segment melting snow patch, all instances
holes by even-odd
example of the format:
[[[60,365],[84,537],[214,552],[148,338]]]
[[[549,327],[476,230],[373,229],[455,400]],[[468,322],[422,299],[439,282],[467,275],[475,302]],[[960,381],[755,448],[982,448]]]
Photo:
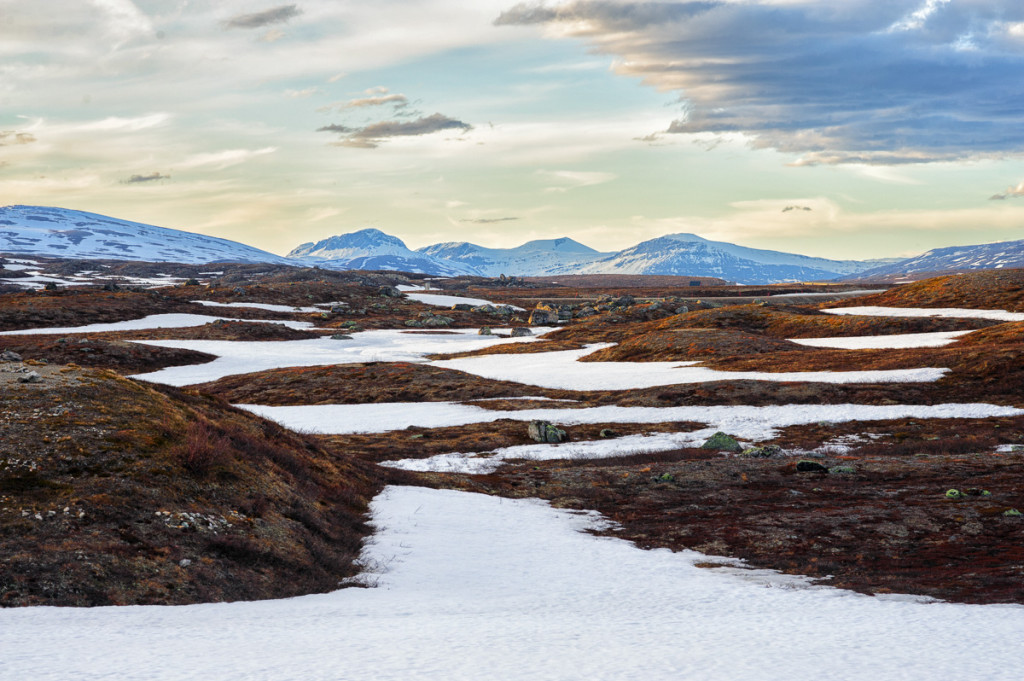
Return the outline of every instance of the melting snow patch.
[[[950,344],[957,338],[972,332],[971,331],[956,331],[890,335],[884,336],[862,336],[819,338],[800,338],[788,339],[790,342],[806,346],[826,348],[857,349],[900,349],[913,348],[940,347]]]
[[[866,307],[855,307],[827,309],[820,310],[828,314],[897,317],[940,317],[990,319],[1002,321],[1024,321],[1024,313],[1017,313],[1000,310],[992,310],[953,308],[909,308],[864,306]]]
[[[283,320],[242,320],[191,314],[175,313],[152,315],[143,318],[111,323],[101,323],[76,327],[55,327],[17,330],[0,332],[0,335],[63,334],[92,333],[169,328],[182,328],[199,326],[216,321],[236,321],[280,324],[295,329],[305,329],[313,327],[312,323]]]
[[[510,355],[488,355],[430,362],[433,366],[461,371],[496,380],[505,380],[547,388],[577,390],[618,390],[728,380],[754,380],[780,382],[800,381],[843,384],[852,383],[929,382],[940,379],[949,369],[931,368],[837,372],[750,372],[722,371],[694,365],[698,362],[578,362],[580,358],[614,344],[595,344],[581,350],[576,350]]]
[[[210,301],[194,300],[190,303],[211,307],[244,308],[252,308],[278,312],[318,313],[324,311],[319,307],[305,306],[295,306],[249,302],[243,302],[225,303]]]
[[[0,648],[5,652],[0,678],[40,681],[99,678],[185,680],[370,679],[388,681],[414,679],[454,681],[541,679],[613,681],[700,679],[704,681],[876,681],[949,677],[950,670],[969,669],[972,677],[996,681],[1016,681],[1020,674],[1020,649],[1012,643],[1024,628],[1024,607],[982,606],[874,598],[763,570],[698,568],[710,557],[691,551],[644,551],[623,540],[593,536],[585,531],[610,525],[597,514],[559,510],[537,500],[512,500],[448,490],[390,486],[370,505],[376,536],[366,545],[361,560],[370,570],[363,579],[378,586],[281,600],[170,607],[150,606],[79,608],[35,607],[0,609]],[[737,560],[712,559],[735,567]]]
[[[380,330],[355,333],[350,341],[325,338],[291,341],[234,341],[188,340],[138,341],[153,345],[193,350],[217,356],[217,360],[205,364],[174,367],[133,377],[145,380],[179,386],[215,380],[229,375],[249,373],[279,368],[387,361],[424,362],[424,356],[433,353],[445,353],[481,349],[502,342],[534,342],[538,337],[507,338],[478,335],[476,328],[411,334],[403,330]]]

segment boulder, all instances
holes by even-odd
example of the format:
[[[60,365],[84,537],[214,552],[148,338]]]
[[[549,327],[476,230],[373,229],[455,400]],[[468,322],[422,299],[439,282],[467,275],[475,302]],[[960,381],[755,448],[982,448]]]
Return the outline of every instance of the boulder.
[[[783,449],[777,445],[766,445],[764,446],[747,448],[742,451],[741,455],[745,457],[758,458],[770,458],[782,455]]]
[[[352,339],[352,336],[346,334],[339,333],[329,336],[333,340],[348,340]]]
[[[720,431],[715,433],[702,444],[700,448],[711,450],[735,452],[741,452],[743,449],[736,439]]]
[[[478,334],[484,336],[492,336],[493,334],[491,328],[488,326],[484,326],[479,329]]]
[[[537,442],[544,443],[558,443],[563,442],[566,438],[566,432],[558,428],[549,422],[545,421],[536,420],[529,423],[528,428],[528,434],[530,438]]]
[[[8,350],[4,350],[0,355],[0,361],[9,362],[18,362],[22,361],[22,356],[15,352]]]
[[[533,335],[532,331],[528,328],[524,327],[514,327],[511,331],[511,337],[525,337]]]
[[[473,305],[464,303],[459,303],[451,306],[450,310],[461,311],[471,311],[475,308]]]
[[[21,383],[38,383],[42,381],[42,377],[36,371],[32,371],[28,373],[19,377],[18,380]]]
[[[559,320],[560,316],[558,310],[536,309],[531,312],[527,323],[532,326],[542,326],[556,324]]]
[[[807,460],[801,460],[796,463],[796,470],[799,472],[827,472],[828,468],[819,462]]]
[[[404,293],[395,287],[391,286],[381,286],[378,290],[379,295],[390,298],[401,298],[406,297]]]

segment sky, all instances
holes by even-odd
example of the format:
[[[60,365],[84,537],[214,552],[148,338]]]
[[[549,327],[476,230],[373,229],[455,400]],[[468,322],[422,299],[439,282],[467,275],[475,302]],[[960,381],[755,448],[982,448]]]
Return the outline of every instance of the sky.
[[[738,244],[840,259],[909,256],[935,247],[1024,239],[1024,7],[1018,0],[712,0],[691,2],[455,0],[299,0],[293,3],[223,0],[0,0],[0,203],[57,206],[232,239],[284,255],[298,244],[373,226],[416,248],[445,240],[508,248],[532,239],[568,236],[605,252],[665,234],[687,232]]]

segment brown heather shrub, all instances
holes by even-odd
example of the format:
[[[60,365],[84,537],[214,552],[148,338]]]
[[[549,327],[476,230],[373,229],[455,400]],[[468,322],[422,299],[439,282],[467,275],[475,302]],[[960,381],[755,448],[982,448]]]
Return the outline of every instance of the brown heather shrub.
[[[199,419],[190,423],[187,429],[185,441],[174,450],[178,462],[188,471],[194,475],[201,477],[209,473],[213,468],[223,465],[230,459],[231,445],[230,439],[216,432],[206,420]]]

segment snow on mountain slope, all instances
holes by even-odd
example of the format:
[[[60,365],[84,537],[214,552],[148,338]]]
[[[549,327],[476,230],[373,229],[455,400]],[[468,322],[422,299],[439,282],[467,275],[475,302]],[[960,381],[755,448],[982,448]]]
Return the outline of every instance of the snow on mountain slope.
[[[287,257],[295,261],[314,263],[321,267],[342,270],[360,269],[367,270],[392,270],[454,276],[465,274],[480,274],[476,269],[463,263],[436,258],[431,255],[411,250],[398,238],[372,228],[335,236],[316,242],[305,243],[292,250]]]
[[[265,262],[279,264],[295,264],[286,258],[230,240],[133,222],[70,209],[16,205],[0,207],[0,252],[67,258],[96,259],[109,259],[200,264],[214,262]]]
[[[585,266],[579,270],[558,272],[562,274],[576,273],[589,274],[646,274],[717,277],[743,284],[758,284],[796,281],[833,279],[856,265],[850,261],[836,261],[778,252],[747,248],[726,243],[709,241],[694,235],[682,234],[661,237],[646,241]]]
[[[451,242],[435,244],[417,250],[421,253],[470,267],[486,276],[505,274],[512,276],[534,276],[557,272],[562,273],[565,268],[578,268],[613,254],[599,252],[572,239],[564,238],[531,241],[518,247],[503,249],[488,248],[465,242]]]
[[[892,275],[953,270],[963,270],[1024,268],[1024,239],[986,244],[940,248],[931,250],[919,256],[867,270],[858,274],[856,278],[882,277]]]

